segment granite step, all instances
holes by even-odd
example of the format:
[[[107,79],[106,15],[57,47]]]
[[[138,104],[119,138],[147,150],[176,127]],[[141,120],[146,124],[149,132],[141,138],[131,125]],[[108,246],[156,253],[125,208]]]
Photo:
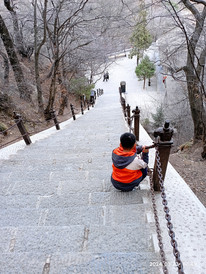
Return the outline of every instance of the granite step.
[[[137,223],[131,226],[131,224],[111,225],[81,225],[59,226],[39,226],[5,227],[0,228],[1,237],[0,242],[0,256],[9,250],[16,254],[24,252],[28,252],[37,253],[41,251],[46,254],[77,252],[91,252],[95,253],[110,252],[153,252],[153,242],[149,232],[151,229],[148,224],[141,225]]]
[[[56,207],[38,208],[39,209],[31,208],[17,208],[1,209],[0,214],[0,227],[13,227],[36,226],[58,226],[81,225],[91,225],[95,224],[100,225],[110,225],[125,224],[138,225],[146,222],[146,210],[144,204],[136,204],[132,205],[101,205],[103,206],[95,205],[89,205],[81,206],[77,205],[64,208],[60,207]]]
[[[94,192],[88,193],[84,192],[80,193],[63,193],[59,190],[56,194],[50,195],[36,195],[32,194],[24,195],[18,193],[15,195],[0,195],[0,206],[1,210],[11,208],[33,208],[37,209],[52,208],[66,208],[71,206],[94,205],[126,205],[143,204],[143,197],[148,197],[148,191],[144,190],[135,190],[131,192],[123,192],[114,190],[110,192]]]
[[[44,274],[48,273],[53,274],[61,273],[62,274],[74,273],[85,274],[121,274],[125,273],[142,274],[158,274],[162,273],[158,261],[158,257],[152,252],[102,252],[98,253],[86,252],[73,252],[48,254],[39,252],[34,254],[29,252],[23,253],[23,252],[16,254],[11,252],[0,256],[1,274],[5,274],[12,273],[11,270],[15,264],[15,273]]]

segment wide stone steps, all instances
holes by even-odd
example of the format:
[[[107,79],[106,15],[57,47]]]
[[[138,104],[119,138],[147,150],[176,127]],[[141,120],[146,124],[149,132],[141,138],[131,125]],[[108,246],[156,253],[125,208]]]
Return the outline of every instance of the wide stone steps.
[[[46,208],[65,208],[73,206],[94,205],[125,205],[129,205],[142,204],[143,200],[143,197],[148,197],[148,191],[144,190],[137,190],[139,191],[134,191],[126,193],[120,191],[104,192],[96,192],[94,191],[90,193],[64,193],[60,195],[56,194],[52,195],[36,195],[32,194],[24,195],[19,194],[15,195],[10,195],[8,199],[8,195],[0,195],[0,209],[17,208],[33,208],[37,209]]]
[[[29,252],[32,250],[33,253],[41,251],[42,253],[49,254],[59,252],[63,253],[70,252],[80,252],[87,251],[96,253],[109,252],[127,252],[150,251],[154,250],[151,238],[148,235],[149,226],[145,225],[142,228],[138,221],[136,225],[125,224],[119,225],[88,225],[54,226],[41,226],[9,227],[0,228],[1,235],[1,252],[3,253],[8,251],[8,246],[13,246],[13,252],[17,253],[25,252]],[[13,240],[15,236],[15,242]]]
[[[58,226],[81,225],[88,225],[92,224],[103,225],[131,224],[137,224],[146,222],[145,205],[130,205],[120,206],[108,205],[96,206],[98,205],[78,206],[78,205],[74,207],[72,206],[65,208],[60,207],[52,208],[40,208],[36,209],[26,208],[17,208],[1,209],[0,214],[0,227],[7,227],[9,226],[14,227],[43,225],[48,226]]]
[[[61,253],[60,255],[58,251],[55,254],[47,255],[39,252],[34,254],[29,252],[21,253],[21,256],[18,256],[14,253],[6,253],[1,256],[0,255],[1,274],[15,273],[10,270],[15,266],[16,273],[43,274],[55,274],[59,273],[64,274],[72,273],[89,274],[121,274],[125,273],[142,274],[157,274],[161,273],[158,264],[154,268],[155,260],[157,260],[152,252],[105,252],[101,253],[85,252],[73,252]]]
[[[112,168],[111,154],[113,149],[118,146],[120,134],[127,131],[124,122],[119,102],[119,95],[115,90],[109,94],[101,97],[101,102],[97,103],[94,109],[51,136],[30,145],[21,150],[7,160],[0,161],[1,168],[0,195],[0,274],[32,274],[71,274],[75,273],[84,274],[110,273],[143,274],[155,274],[161,272],[150,263],[159,260],[159,256],[155,251],[153,244],[153,238],[155,231],[151,216],[151,206],[148,188],[148,178],[141,185],[141,189],[126,193],[118,191],[112,186],[110,179]]]
[[[12,273],[11,270],[15,264],[15,273],[159,273],[159,271],[155,272],[150,263],[159,257],[154,255],[152,239],[148,235],[149,226],[123,224],[119,225],[87,225],[57,226],[7,227],[0,228],[1,238],[0,246],[1,256],[0,255],[1,274]],[[45,272],[47,267],[50,272]]]

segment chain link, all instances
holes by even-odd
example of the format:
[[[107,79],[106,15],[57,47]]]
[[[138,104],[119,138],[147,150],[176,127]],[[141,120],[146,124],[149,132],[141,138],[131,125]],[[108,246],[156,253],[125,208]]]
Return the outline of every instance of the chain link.
[[[182,262],[180,258],[180,254],[177,248],[177,243],[175,239],[175,234],[173,229],[173,225],[171,222],[171,216],[169,213],[169,208],[167,205],[168,203],[166,199],[166,195],[165,191],[164,182],[162,174],[161,162],[160,161],[160,156],[159,151],[157,146],[156,149],[156,154],[157,172],[159,180],[161,193],[163,207],[164,205],[165,218],[167,221],[167,226],[169,231],[168,233],[171,239],[171,244],[173,248],[173,253],[175,257],[176,263],[177,268],[178,266],[178,273],[180,274],[184,274],[183,266]]]
[[[134,115],[133,115],[130,117],[126,116],[125,119],[126,122],[128,127],[129,127],[130,134],[132,132],[134,135],[134,129],[130,124],[129,126],[128,119],[132,125],[132,123],[134,118]]]
[[[165,254],[163,247],[164,247],[163,245],[161,233],[160,225],[159,221],[158,212],[157,210],[155,196],[153,184],[152,170],[150,169],[149,175],[150,181],[151,196],[153,209],[155,222],[156,229],[157,235],[158,243],[160,250],[160,254],[163,271],[163,273],[168,274],[167,264]]]

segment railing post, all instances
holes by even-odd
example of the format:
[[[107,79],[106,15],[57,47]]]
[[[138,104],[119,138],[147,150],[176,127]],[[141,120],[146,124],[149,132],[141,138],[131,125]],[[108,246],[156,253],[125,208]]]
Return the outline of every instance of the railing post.
[[[126,103],[124,98],[122,96],[122,106],[124,115],[126,118]]]
[[[59,122],[58,122],[55,111],[54,110],[50,110],[51,117],[53,120],[57,130],[60,130]]]
[[[131,126],[131,120],[130,107],[128,103],[126,108],[127,114],[127,121],[129,126]]]
[[[136,108],[137,109],[132,110],[132,113],[134,113],[134,135],[136,136],[136,140],[139,141],[139,129],[140,115],[140,111],[137,105]]]
[[[154,137],[156,138],[155,143],[156,144],[160,160],[157,159],[157,155],[156,153],[156,158],[155,160],[153,176],[154,188],[155,191],[160,191],[160,184],[158,174],[158,162],[160,162],[162,171],[162,180],[164,180],[166,172],[168,162],[169,158],[170,150],[173,143],[172,137],[173,133],[173,129],[169,127],[170,122],[169,121],[165,121],[164,127],[161,127],[154,131]]]
[[[27,146],[28,145],[32,143],[29,135],[23,123],[23,121],[21,115],[16,113],[17,112],[13,112],[13,116],[15,120],[15,122],[20,132],[21,133],[24,140]]]
[[[123,112],[125,117],[127,117],[127,111],[126,102],[123,96],[122,95],[122,91],[121,87],[119,87],[120,101],[122,106]]]
[[[88,99],[87,102],[87,109],[90,110],[89,103]]]
[[[84,110],[82,100],[81,102],[81,108],[82,116],[84,114]]]
[[[73,120],[76,120],[75,113],[74,112],[74,108],[73,104],[70,104],[71,112],[72,112]]]
[[[122,96],[121,90],[121,87],[119,87],[119,88],[120,100]]]
[[[120,84],[121,92],[124,93],[126,92],[126,82],[125,81],[121,81]]]

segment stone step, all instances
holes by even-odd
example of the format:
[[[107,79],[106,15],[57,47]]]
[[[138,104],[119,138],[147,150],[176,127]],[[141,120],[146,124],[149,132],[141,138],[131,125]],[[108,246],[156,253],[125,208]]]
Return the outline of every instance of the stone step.
[[[98,206],[100,205],[71,206],[66,208],[58,207],[54,208],[49,206],[48,208],[37,208],[39,209],[31,208],[17,208],[1,209],[0,214],[0,227],[11,227],[34,226],[58,226],[81,225],[88,225],[92,224],[102,225],[133,224],[138,225],[146,222],[146,215],[145,213],[146,209],[144,204],[134,204],[132,205],[106,205]]]
[[[33,174],[29,173],[22,178],[20,175],[15,179],[15,173],[8,177],[1,178],[2,182],[1,183],[0,195],[15,195],[19,194],[30,195],[30,194],[37,195],[52,195],[57,193],[62,194],[66,193],[83,192],[87,193],[98,192],[109,192],[115,190],[110,180],[110,176],[103,171],[94,171],[92,172],[79,170],[78,172],[70,174],[68,170],[68,177],[66,173],[56,172],[49,172],[35,173]],[[147,179],[146,177],[142,183],[142,185]]]
[[[78,155],[70,156],[72,155],[66,156],[67,155],[60,156],[62,155],[54,156],[49,159],[44,158],[40,156],[39,157],[31,158],[25,160],[16,158],[15,162],[5,163],[1,165],[1,177],[5,176],[6,177],[11,176],[14,172],[18,175],[23,175],[29,173],[34,174],[32,173],[38,172],[40,173],[48,170],[51,171],[62,171],[60,172],[69,171],[88,170],[88,171],[97,170],[104,170],[102,171],[112,170],[112,164],[111,155],[107,156],[103,155],[100,157],[96,157],[91,154],[85,154],[83,155]]]
[[[39,178],[35,176],[31,178],[26,178],[20,179],[19,177],[18,181],[13,180],[5,181],[1,184],[0,195],[14,195],[18,194],[31,195],[29,194],[38,195],[52,195],[58,193],[62,194],[63,193],[86,192],[84,193],[99,192],[107,192],[112,190],[113,186],[108,178],[102,179],[93,179],[92,181],[87,177],[87,173],[82,173],[82,177],[80,174],[76,174],[71,178],[63,179],[59,178],[52,174],[45,174],[41,177],[40,175]]]
[[[102,178],[97,175],[95,178],[94,174],[90,174],[87,172],[82,172],[80,173],[75,173],[71,175],[67,178],[62,174],[57,175],[53,173],[47,174],[43,174],[41,178],[41,176],[37,177],[37,175],[30,178],[19,178],[15,181],[16,180],[7,179],[2,182],[0,191],[0,195],[31,195],[29,194],[38,195],[42,195],[40,196],[49,195],[71,193],[79,192],[83,193],[104,192],[110,192],[114,190],[114,188],[110,180],[107,175],[103,174]]]
[[[150,252],[127,252],[129,253],[121,252],[112,253],[106,252],[102,253],[82,252],[57,253],[51,255],[39,252],[36,254],[30,253],[23,253],[13,254],[12,252],[0,255],[0,264],[1,274],[16,273],[32,274],[43,273],[55,274],[59,273],[64,274],[74,273],[83,274],[120,274],[124,273],[145,274],[158,274],[162,273],[159,266],[159,260],[158,256]]]
[[[59,170],[58,167],[54,168],[48,167],[41,167],[32,169],[32,166],[31,166],[23,171],[16,169],[12,172],[11,171],[1,173],[1,184],[0,195],[6,195],[9,189],[9,194],[27,194],[46,195],[50,195],[56,193],[57,189],[61,189],[61,193],[82,192],[104,192],[111,191],[113,188],[110,177],[112,172],[111,167],[108,167],[108,169],[98,169],[94,170],[92,164],[88,164],[87,169],[83,169],[87,166],[76,164],[67,164],[65,167]]]
[[[9,251],[15,254],[26,252],[30,252],[35,253],[42,252],[46,254],[66,253],[73,252],[92,252],[96,253],[113,252],[150,252],[154,251],[153,243],[151,235],[151,227],[147,224],[123,224],[113,225],[108,226],[104,225],[91,225],[85,226],[81,225],[61,226],[44,226],[10,227],[1,227],[0,230],[1,235],[0,242],[0,256]]]
[[[50,195],[34,195],[30,194],[26,195],[22,195],[18,194],[14,195],[0,195],[0,209],[13,208],[33,208],[38,209],[38,208],[42,209],[47,208],[66,208],[71,206],[94,205],[123,205],[142,204],[143,198],[148,196],[148,191],[144,190],[135,190],[131,192],[123,192],[114,190],[111,192],[107,192],[77,193],[64,193],[60,194],[61,192],[59,189],[56,194]]]

